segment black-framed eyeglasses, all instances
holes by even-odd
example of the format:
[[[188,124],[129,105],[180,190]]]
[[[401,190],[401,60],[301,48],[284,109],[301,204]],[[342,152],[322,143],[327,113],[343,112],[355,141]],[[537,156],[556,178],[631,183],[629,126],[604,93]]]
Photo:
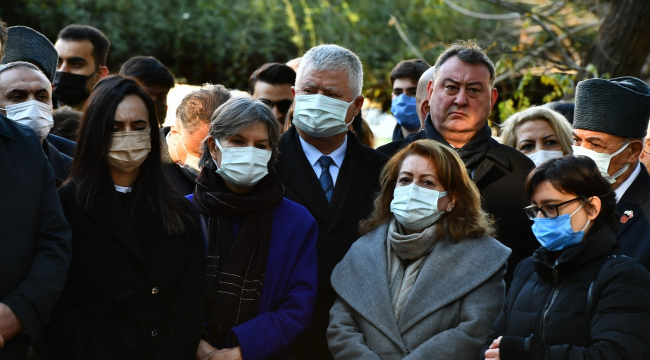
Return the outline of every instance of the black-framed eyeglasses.
[[[563,206],[573,202],[577,200],[582,200],[582,197],[577,197],[562,203],[545,205],[538,207],[531,205],[523,209],[530,220],[534,220],[537,216],[537,214],[541,211],[545,218],[554,218],[559,216],[559,207]]]
[[[259,100],[271,108],[272,108],[276,106],[279,112],[285,114],[287,113],[293,102],[293,100],[289,99],[285,99],[278,101],[275,102],[267,99],[261,98],[259,98]]]

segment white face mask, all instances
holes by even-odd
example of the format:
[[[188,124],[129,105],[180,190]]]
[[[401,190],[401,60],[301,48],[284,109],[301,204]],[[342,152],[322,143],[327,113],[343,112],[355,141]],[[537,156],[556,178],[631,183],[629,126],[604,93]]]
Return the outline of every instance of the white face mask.
[[[294,116],[293,123],[301,130],[309,135],[316,137],[326,137],[333,136],[348,131],[348,123],[345,122],[348,110],[348,108],[354,103],[353,99],[350,103],[318,94],[313,95],[300,95],[296,96],[294,104]]]
[[[528,154],[527,156],[533,161],[536,167],[538,166],[545,161],[553,159],[562,157],[563,155],[562,151],[556,151],[540,150],[532,154]]]
[[[394,191],[394,197],[391,203],[391,211],[399,223],[407,229],[412,230],[418,230],[426,228],[438,221],[444,212],[438,210],[438,200],[443,197],[448,196],[446,191],[441,192],[420,187],[412,183],[406,186],[396,187]]]
[[[32,100],[21,103],[7,106],[6,108],[0,110],[5,110],[7,118],[30,127],[35,131],[41,141],[43,141],[48,134],[53,125],[52,110],[52,106],[43,103],[35,100]]]
[[[188,152],[185,146],[181,135],[179,133],[179,136],[181,139],[182,146],[184,147],[186,154],[186,158],[184,164],[181,164],[179,156],[177,150],[177,145],[170,144],[170,138],[171,132],[169,132],[166,137],[166,141],[168,146],[168,148],[173,147],[175,151],[178,160],[177,164],[182,168],[187,170],[192,174],[198,176],[200,172],[199,162],[199,158],[193,155]]]
[[[630,143],[626,143],[625,145],[615,152],[611,154],[601,153],[596,152],[592,150],[577,146],[573,145],[573,155],[580,155],[588,157],[592,159],[596,164],[602,176],[611,184],[615,183],[617,178],[622,174],[628,169],[630,164],[628,163],[613,175],[611,177],[608,172],[610,162],[612,158],[620,153],[626,149],[629,144]]]
[[[151,139],[149,134],[149,130],[143,130],[139,131],[126,131],[113,133],[111,145],[107,158],[108,163],[123,172],[131,172],[142,164],[147,157],[151,149]]]
[[[214,139],[215,143],[221,152],[221,166],[220,168],[216,160],[212,159],[217,167],[216,173],[222,177],[225,181],[238,188],[247,188],[253,186],[268,174],[268,163],[272,155],[271,151],[260,149],[253,147],[236,147],[222,148],[217,139]]]

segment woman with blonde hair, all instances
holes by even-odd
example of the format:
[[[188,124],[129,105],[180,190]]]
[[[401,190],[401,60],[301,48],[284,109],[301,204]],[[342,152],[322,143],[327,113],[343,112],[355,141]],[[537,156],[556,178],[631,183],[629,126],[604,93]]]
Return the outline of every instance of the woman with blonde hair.
[[[380,359],[429,358],[436,353],[436,358],[475,359],[492,322],[496,318],[504,300],[506,261],[511,251],[490,236],[494,233],[491,218],[482,210],[479,191],[470,178],[461,159],[453,150],[431,140],[420,140],[413,143],[396,154],[384,167],[381,178],[382,189],[376,200],[373,215],[361,224],[362,237],[358,239],[331,275],[331,284],[339,296],[330,312],[330,322],[327,334],[330,351],[335,359]]]
[[[568,120],[560,113],[549,108],[534,106],[514,114],[500,125],[501,134],[499,141],[503,144],[515,148],[529,157],[537,166],[547,160],[572,154],[572,127]]]

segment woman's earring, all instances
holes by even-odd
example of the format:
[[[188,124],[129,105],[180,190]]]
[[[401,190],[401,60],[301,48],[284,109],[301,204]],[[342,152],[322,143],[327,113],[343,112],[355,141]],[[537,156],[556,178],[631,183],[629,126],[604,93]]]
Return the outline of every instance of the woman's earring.
[[[453,204],[449,204],[447,210],[447,212],[451,212],[452,211],[454,206]]]

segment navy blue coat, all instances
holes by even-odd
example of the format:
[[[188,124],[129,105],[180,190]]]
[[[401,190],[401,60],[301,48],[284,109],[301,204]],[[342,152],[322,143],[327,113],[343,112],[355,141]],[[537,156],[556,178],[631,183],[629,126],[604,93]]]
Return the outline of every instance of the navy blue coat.
[[[623,195],[616,207],[617,211],[620,216],[620,222],[617,237],[621,245],[622,253],[635,259],[648,269],[650,269],[650,177],[644,165],[640,163],[641,169],[640,173]]]
[[[30,335],[20,334],[5,343],[5,347],[0,350],[0,359],[24,359],[30,342],[40,342],[41,328],[49,321],[50,312],[63,288],[71,256],[70,241],[70,230],[64,216],[56,190],[55,178],[38,138],[32,129],[14,122],[0,114],[0,302],[8,305],[25,326]]]
[[[316,246],[317,230],[316,221],[304,207],[284,198],[273,212],[273,221],[271,231],[271,239],[263,289],[261,295],[258,316],[231,329],[237,336],[244,360],[281,359],[290,359],[292,354],[291,345],[308,327],[312,321],[317,289],[317,265]],[[193,193],[186,197],[193,201]]]

